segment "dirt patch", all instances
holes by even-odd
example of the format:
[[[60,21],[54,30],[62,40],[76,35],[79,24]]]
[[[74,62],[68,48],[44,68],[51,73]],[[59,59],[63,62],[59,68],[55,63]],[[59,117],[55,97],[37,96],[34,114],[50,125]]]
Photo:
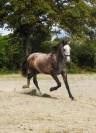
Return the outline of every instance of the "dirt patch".
[[[69,98],[61,77],[59,78],[62,82],[62,87],[57,90],[58,91],[51,92],[49,91],[50,87],[54,86],[55,84],[54,80],[48,76],[42,76],[44,75],[39,76],[39,85],[43,94],[42,96],[38,95],[37,91],[32,91],[32,89],[34,90],[35,86],[31,82],[31,87],[28,89],[22,89],[22,85],[25,84],[26,80],[19,75],[13,76],[8,76],[0,77],[0,133],[96,133],[96,74],[90,75],[86,75],[80,74],[82,75],[68,75],[69,83],[71,90],[72,93],[76,100],[72,102]]]

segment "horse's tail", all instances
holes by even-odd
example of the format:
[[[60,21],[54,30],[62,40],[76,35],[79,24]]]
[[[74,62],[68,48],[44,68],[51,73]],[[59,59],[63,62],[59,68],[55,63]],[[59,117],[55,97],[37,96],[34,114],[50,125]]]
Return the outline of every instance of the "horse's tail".
[[[21,70],[22,76],[26,77],[27,75],[27,70],[28,66],[27,63],[27,59],[25,59],[21,66]]]

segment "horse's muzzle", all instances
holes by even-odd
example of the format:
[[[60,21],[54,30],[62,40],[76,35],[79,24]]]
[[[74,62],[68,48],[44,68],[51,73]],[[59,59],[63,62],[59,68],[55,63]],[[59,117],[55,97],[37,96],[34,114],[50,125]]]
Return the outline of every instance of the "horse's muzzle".
[[[70,63],[70,56],[66,56],[66,62],[69,63]]]

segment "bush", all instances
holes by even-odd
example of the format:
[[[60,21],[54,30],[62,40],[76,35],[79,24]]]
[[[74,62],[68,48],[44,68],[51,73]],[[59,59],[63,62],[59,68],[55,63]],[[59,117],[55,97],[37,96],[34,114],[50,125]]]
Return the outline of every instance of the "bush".
[[[83,68],[87,67],[85,68],[96,68],[96,46],[94,41],[92,42],[87,42],[85,43],[87,44],[77,45],[72,44],[72,59],[73,63],[74,63],[78,66]]]
[[[21,45],[18,44],[20,43],[14,44],[9,43],[9,37],[0,37],[0,70],[5,70],[3,71],[7,70],[5,71],[9,70],[13,71],[12,70],[14,71],[18,69],[20,69],[20,65],[22,57],[22,50]]]

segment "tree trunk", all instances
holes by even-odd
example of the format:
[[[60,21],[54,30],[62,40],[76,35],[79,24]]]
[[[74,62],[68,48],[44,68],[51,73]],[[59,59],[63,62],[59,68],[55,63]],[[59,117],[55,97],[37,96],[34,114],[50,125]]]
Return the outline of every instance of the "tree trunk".
[[[32,46],[30,37],[23,37],[23,47],[24,53],[24,57],[27,57],[32,51]]]

